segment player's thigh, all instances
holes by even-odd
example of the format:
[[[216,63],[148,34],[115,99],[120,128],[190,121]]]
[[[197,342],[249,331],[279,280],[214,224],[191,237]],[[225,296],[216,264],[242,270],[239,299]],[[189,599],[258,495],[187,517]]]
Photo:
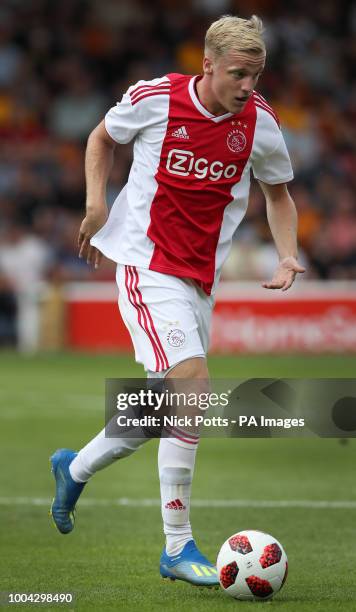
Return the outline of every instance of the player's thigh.
[[[196,303],[196,316],[198,325],[198,329],[201,342],[205,353],[207,354],[209,347],[211,334],[211,330],[212,314],[214,306],[214,296],[208,296],[203,292],[204,291],[197,286],[195,287]]]
[[[166,378],[190,379],[199,380],[209,380],[209,375],[206,357],[200,356],[202,357],[194,357],[181,361],[171,368],[166,374]]]
[[[119,291],[119,307],[124,321],[129,331],[135,348],[136,360],[144,365],[145,369],[152,372],[166,372],[178,363],[193,357],[205,357],[205,352],[201,341],[192,285],[182,279],[153,271],[130,266],[118,265],[117,280]]]

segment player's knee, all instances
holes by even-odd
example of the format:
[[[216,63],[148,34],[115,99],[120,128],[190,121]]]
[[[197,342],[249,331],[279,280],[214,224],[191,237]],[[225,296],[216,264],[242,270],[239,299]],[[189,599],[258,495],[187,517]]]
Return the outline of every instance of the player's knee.
[[[209,380],[209,374],[206,359],[202,357],[195,357],[183,361],[179,363],[170,370],[165,378],[175,378],[200,379]]]
[[[160,479],[161,483],[170,485],[187,484],[191,484],[192,480],[192,470],[187,467],[175,467],[165,466],[160,471]]]

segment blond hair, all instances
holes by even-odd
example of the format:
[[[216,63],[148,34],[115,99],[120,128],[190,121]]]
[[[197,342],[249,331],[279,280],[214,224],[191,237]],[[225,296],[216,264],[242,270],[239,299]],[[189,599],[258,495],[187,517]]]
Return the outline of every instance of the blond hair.
[[[220,57],[230,50],[238,52],[249,53],[257,55],[266,54],[266,48],[262,37],[263,29],[262,21],[258,16],[254,15],[249,19],[245,19],[229,15],[225,15],[216,21],[212,23],[206,33],[205,40],[205,52],[211,51],[215,57]]]

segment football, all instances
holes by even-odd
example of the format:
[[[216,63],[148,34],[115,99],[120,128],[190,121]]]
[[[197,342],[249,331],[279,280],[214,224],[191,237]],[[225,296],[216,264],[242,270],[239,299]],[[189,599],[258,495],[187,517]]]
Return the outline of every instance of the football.
[[[288,570],[288,563],[287,556],[282,546],[272,535],[256,530],[247,530],[236,533],[226,540],[220,550],[217,560],[217,568],[220,584],[225,593],[239,600],[267,600],[274,596],[281,588],[286,581]]]

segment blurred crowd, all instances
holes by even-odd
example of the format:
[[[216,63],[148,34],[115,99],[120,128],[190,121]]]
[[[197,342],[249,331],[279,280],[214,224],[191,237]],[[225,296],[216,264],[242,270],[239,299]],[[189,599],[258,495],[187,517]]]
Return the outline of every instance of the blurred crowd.
[[[14,312],[18,306],[13,296],[48,278],[55,281],[113,278],[113,266],[109,261],[95,273],[77,255],[76,238],[85,203],[84,164],[85,143],[90,132],[127,88],[140,79],[149,79],[174,71],[192,74],[200,73],[204,33],[211,21],[226,13],[247,17],[256,12],[264,21],[268,54],[266,71],[258,87],[279,115],[295,172],[295,179],[290,189],[299,210],[299,238],[303,261],[307,264],[309,278],[348,279],[356,277],[356,78],[356,3],[345,0],[326,0],[314,3],[303,0],[177,0],[35,0],[2,0],[0,10],[0,277],[1,314]],[[259,188],[253,187],[248,215],[236,234],[232,256],[224,271],[225,278],[263,279],[273,268],[275,257],[265,217],[263,198]],[[131,158],[131,144],[118,149],[108,188],[108,201],[110,205],[126,180]],[[0,314],[0,338],[4,333],[4,317]]]

